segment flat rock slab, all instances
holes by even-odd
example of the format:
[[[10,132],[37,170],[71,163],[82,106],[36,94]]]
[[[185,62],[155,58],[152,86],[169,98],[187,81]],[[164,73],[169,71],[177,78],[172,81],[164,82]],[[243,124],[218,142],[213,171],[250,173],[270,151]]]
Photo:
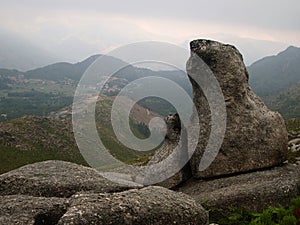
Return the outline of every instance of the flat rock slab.
[[[41,197],[37,197],[18,195],[10,195],[8,196],[0,196],[0,224],[5,224],[9,225],[16,224],[24,224],[28,225],[41,224],[56,224],[62,215],[66,212],[67,206],[67,200],[62,198],[54,198],[56,197],[49,198]]]
[[[202,204],[205,209],[222,209],[226,211],[230,207],[234,207],[247,210],[261,211],[269,206],[279,206],[277,205],[287,206],[292,198],[300,195],[300,166],[292,165],[287,165],[280,167],[268,170],[255,172],[229,177],[210,180],[190,180],[177,190],[192,196],[199,204]],[[211,217],[216,217],[217,215],[212,214]]]
[[[161,224],[166,225],[170,224],[201,225],[208,224],[208,213],[203,209],[201,205],[196,203],[192,198],[184,194],[174,192],[162,187],[148,187],[139,190],[135,189],[123,192],[116,193],[94,194],[87,194],[83,193],[75,195],[70,199],[70,206],[66,212],[59,221],[59,225],[66,224],[99,224],[104,225],[108,224],[117,225],[123,224],[138,225],[159,225]]]
[[[117,184],[101,176],[97,170],[91,168],[78,165],[73,163],[53,160],[54,161],[48,161],[27,165],[15,170],[0,175],[0,195],[13,195],[18,194],[35,196],[54,197],[69,197],[74,194],[81,191],[91,191],[104,193],[105,192],[115,192],[127,190],[134,187],[131,187]]]

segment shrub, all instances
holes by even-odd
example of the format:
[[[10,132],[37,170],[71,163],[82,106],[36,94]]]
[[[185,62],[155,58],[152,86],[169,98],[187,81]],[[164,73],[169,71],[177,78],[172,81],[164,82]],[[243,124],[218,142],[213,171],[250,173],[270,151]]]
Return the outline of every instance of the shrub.
[[[240,225],[246,224],[255,225],[300,225],[300,196],[291,201],[289,208],[280,207],[270,207],[265,210],[261,213],[255,213],[239,209],[234,209],[230,208],[229,211],[231,212],[230,215],[223,213],[221,214],[225,217],[218,221],[213,221],[220,224],[225,225],[231,225],[235,224]]]

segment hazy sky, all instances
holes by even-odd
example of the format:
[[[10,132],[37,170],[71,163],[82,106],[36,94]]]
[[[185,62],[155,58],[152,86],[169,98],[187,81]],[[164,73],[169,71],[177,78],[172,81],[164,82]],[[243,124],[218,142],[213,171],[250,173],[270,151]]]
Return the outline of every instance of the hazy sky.
[[[0,2],[0,28],[30,40],[34,44],[67,60],[79,60],[95,53],[103,53],[121,45],[138,41],[151,40],[166,41],[184,46],[191,40],[197,38],[207,38],[214,39],[235,44],[243,53],[248,64],[267,54],[273,54],[290,45],[300,46],[300,5],[299,0],[213,0],[209,1],[195,0],[176,1],[164,0],[154,0],[150,1],[138,0],[117,1],[87,0],[83,1],[75,0],[53,0],[49,1],[33,0],[18,1],[14,0]]]

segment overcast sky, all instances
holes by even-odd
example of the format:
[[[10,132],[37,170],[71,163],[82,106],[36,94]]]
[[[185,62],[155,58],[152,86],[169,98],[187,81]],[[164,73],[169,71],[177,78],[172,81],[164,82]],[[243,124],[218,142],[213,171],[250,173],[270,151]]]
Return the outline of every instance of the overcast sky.
[[[241,51],[249,64],[258,58],[270,54],[274,54],[290,45],[300,46],[300,5],[299,0],[213,0],[209,1],[195,0],[176,1],[164,0],[154,0],[150,1],[138,0],[117,1],[87,0],[83,1],[73,0],[53,0],[49,1],[33,0],[21,1],[12,0],[0,2],[0,29],[10,32],[27,39],[36,45],[66,60],[80,60],[94,53],[104,53],[118,46],[138,41],[149,40],[167,41],[187,47],[190,40],[197,38],[208,38],[235,44]]]

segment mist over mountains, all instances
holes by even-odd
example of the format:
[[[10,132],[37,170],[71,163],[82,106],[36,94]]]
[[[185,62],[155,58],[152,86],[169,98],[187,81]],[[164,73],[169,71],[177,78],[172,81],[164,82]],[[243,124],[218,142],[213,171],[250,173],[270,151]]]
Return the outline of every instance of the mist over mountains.
[[[15,34],[2,29],[0,29],[0,68],[13,69],[24,71],[35,68],[43,66],[58,61],[58,58],[49,52],[39,47],[35,44],[30,41]]]
[[[91,44],[72,36],[64,38],[59,41],[45,42],[41,37],[28,39],[16,33],[0,28],[0,39],[1,43],[0,50],[0,68],[12,69],[16,69],[24,72],[25,71],[31,70],[58,62],[70,62],[72,63],[80,61],[84,58],[99,53],[99,46]],[[275,42],[264,40],[245,38],[226,34],[212,34],[217,40],[235,45],[243,53],[245,64],[248,65],[265,56],[274,54],[286,48],[287,44],[279,42]],[[187,40],[181,44],[182,47],[188,49],[189,41]],[[104,45],[100,48],[103,49]]]

